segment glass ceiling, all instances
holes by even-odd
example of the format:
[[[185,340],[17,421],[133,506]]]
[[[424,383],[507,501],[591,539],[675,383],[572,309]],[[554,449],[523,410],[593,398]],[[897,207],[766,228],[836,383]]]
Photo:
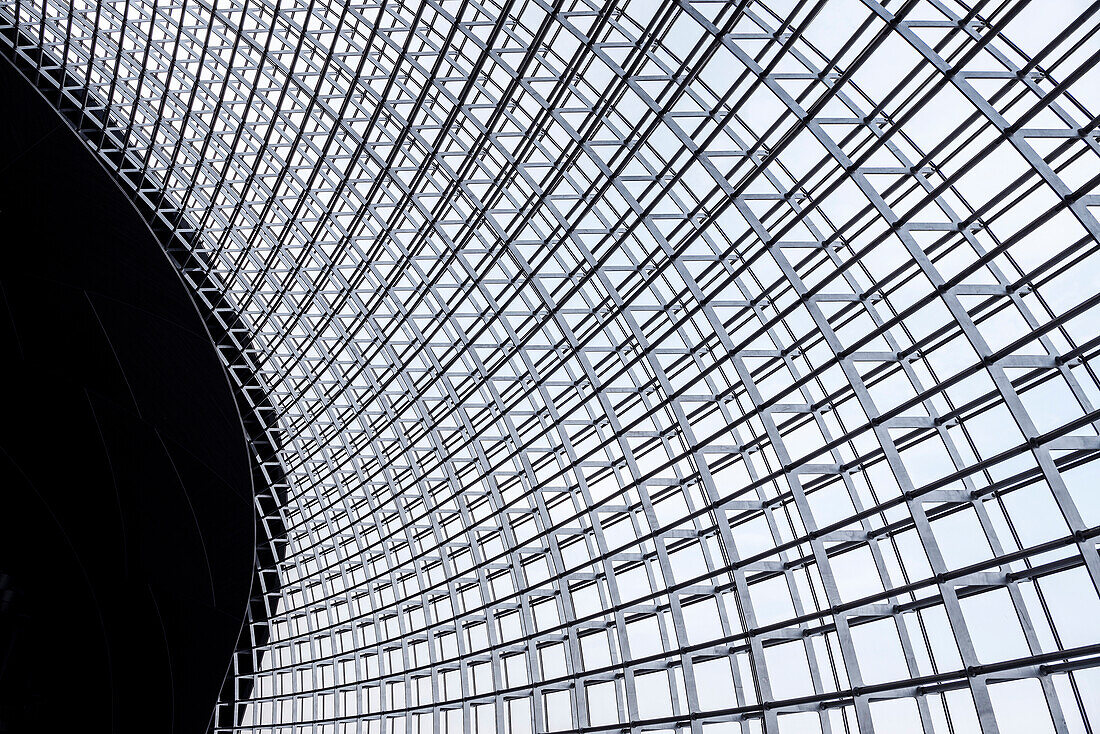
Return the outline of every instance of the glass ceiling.
[[[1077,0],[788,0],[703,2],[215,0],[0,0],[0,47],[63,112],[142,208],[227,341],[220,346],[231,375],[279,451],[259,452],[267,482],[258,595],[214,725],[217,732],[429,733],[634,732],[1084,733],[1100,732],[1100,381],[1100,132],[1100,3]]]

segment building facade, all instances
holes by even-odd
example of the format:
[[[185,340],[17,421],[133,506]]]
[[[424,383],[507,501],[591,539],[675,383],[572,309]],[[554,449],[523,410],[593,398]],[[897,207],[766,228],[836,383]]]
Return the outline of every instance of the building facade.
[[[0,48],[58,109],[134,200],[204,309],[254,438],[259,536],[254,599],[212,728],[218,732],[434,733],[501,732],[1095,732],[1100,725],[1100,378],[1099,4],[1073,0],[478,1],[2,0]]]

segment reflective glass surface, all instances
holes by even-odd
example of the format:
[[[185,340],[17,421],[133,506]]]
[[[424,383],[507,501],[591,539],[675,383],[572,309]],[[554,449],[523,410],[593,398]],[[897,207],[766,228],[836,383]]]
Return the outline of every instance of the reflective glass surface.
[[[264,457],[269,564],[215,724],[217,732],[434,733],[622,732],[1096,732],[1100,726],[1100,411],[1100,186],[1099,4],[1081,0],[447,1],[338,3],[272,0],[2,0],[0,45],[68,118],[143,208],[200,300],[227,325],[226,366],[279,450]]]

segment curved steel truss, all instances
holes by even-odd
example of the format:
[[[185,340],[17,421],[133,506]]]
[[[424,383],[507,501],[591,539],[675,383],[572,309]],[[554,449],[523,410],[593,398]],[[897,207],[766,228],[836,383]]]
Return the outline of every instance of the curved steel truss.
[[[261,613],[254,611],[214,724],[218,732],[882,732],[1096,732],[1100,726],[1100,411],[1100,224],[1098,4],[1075,0],[802,0],[734,1],[454,0],[333,2],[269,0],[2,0],[2,52],[27,72],[143,206],[195,292],[223,322],[227,366],[273,439],[261,458],[280,489],[257,503],[267,532]]]

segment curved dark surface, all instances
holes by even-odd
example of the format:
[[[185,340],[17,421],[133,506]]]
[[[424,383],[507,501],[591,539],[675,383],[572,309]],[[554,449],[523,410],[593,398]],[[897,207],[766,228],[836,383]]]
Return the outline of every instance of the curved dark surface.
[[[0,348],[6,375],[0,443],[0,731],[201,732],[207,727],[239,634],[253,578],[255,520],[250,458],[233,396],[201,318],[176,273],[138,213],[60,119],[8,64],[0,64],[0,243]]]

